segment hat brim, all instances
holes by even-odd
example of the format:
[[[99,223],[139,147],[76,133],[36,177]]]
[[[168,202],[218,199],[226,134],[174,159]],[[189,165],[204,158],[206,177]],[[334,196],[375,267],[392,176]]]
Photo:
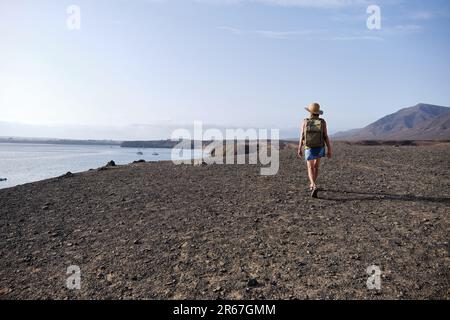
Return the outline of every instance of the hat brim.
[[[325,114],[324,113],[321,109],[318,113],[315,113],[311,112],[309,108],[307,107],[305,107],[305,110],[312,114],[321,115]]]

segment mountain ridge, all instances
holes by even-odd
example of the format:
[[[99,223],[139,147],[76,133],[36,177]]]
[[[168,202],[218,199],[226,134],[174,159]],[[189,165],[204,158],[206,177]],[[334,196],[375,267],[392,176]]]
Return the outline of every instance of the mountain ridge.
[[[363,128],[351,130],[334,134],[333,138],[337,140],[348,140],[352,141],[357,140],[450,140],[450,109],[449,107],[420,103],[412,107],[403,108],[396,112],[383,117]]]

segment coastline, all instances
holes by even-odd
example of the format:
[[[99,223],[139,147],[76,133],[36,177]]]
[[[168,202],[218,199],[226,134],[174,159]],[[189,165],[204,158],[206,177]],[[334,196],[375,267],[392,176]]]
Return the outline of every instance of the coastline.
[[[68,172],[77,173],[99,168],[104,165],[109,161],[113,160],[118,164],[123,165],[139,161],[155,161],[170,160],[173,156],[177,159],[188,158],[192,157],[196,158],[200,156],[199,152],[186,150],[182,153],[176,152],[174,156],[171,149],[148,149],[144,150],[136,149],[125,149],[118,146],[76,145],[44,144],[26,144],[8,143],[4,144],[0,143],[0,178],[6,178],[6,181],[0,181],[0,189],[7,188],[27,183],[43,180],[60,176]]]

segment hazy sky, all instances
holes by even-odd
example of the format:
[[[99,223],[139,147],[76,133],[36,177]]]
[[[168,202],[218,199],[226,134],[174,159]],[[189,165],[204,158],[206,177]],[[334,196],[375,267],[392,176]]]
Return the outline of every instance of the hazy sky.
[[[322,103],[331,131],[360,127],[398,109],[422,102],[450,106],[450,2],[446,0],[387,0],[381,1],[345,0],[73,0],[0,0],[0,121],[19,122],[42,125],[76,125],[114,127],[140,124],[189,123],[195,120],[222,126],[293,128],[307,115],[302,108],[315,100]],[[381,7],[382,30],[369,30],[365,24],[369,14],[365,11],[371,3]],[[81,8],[81,30],[69,30],[66,24],[68,16],[67,7],[74,4]]]

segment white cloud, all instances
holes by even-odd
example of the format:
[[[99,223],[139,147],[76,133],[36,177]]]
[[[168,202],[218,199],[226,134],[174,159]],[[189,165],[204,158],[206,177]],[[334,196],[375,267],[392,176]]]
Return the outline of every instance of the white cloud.
[[[422,31],[423,27],[419,25],[397,25],[395,26],[387,28],[386,29],[385,27],[383,31],[388,34],[395,35],[403,35],[417,33]]]
[[[418,25],[395,25],[397,26],[383,27],[381,30],[373,31],[355,32],[349,35],[340,36],[336,36],[331,39],[337,41],[360,41],[362,40],[383,41],[388,38],[402,36],[411,35],[419,33],[423,30],[423,27]]]
[[[352,6],[359,5],[367,5],[369,1],[365,0],[194,0],[195,2],[199,2],[213,4],[222,4],[226,5],[231,4],[236,4],[253,3],[280,6],[295,6],[302,7],[325,8],[331,8]]]
[[[326,8],[350,6],[364,4],[367,2],[364,0],[254,0],[254,2],[258,2],[270,4],[274,5],[291,6],[315,7],[322,7]]]
[[[227,31],[237,35],[255,35],[267,38],[286,40],[291,38],[319,33],[321,31],[305,30],[282,31],[264,30],[244,30],[232,27],[220,26],[219,29]]]
[[[411,15],[411,19],[416,20],[429,20],[433,18],[434,18],[434,14],[432,12],[426,11],[418,11],[420,12],[416,12],[412,14]]]
[[[423,31],[423,27],[419,25],[395,25],[397,26],[384,27],[380,30],[374,31],[364,30],[366,31],[355,31],[345,34],[340,34],[336,32],[324,30],[298,30],[284,31],[262,30],[245,30],[233,27],[223,26],[217,28],[231,33],[238,36],[256,36],[273,39],[286,40],[314,35],[316,40],[350,41],[359,41],[363,40],[370,41],[383,41],[389,37],[411,35],[419,33]]]
[[[373,36],[344,36],[340,37],[336,37],[332,38],[332,40],[339,41],[357,41],[364,40],[379,41],[383,41],[385,40],[381,37]]]

